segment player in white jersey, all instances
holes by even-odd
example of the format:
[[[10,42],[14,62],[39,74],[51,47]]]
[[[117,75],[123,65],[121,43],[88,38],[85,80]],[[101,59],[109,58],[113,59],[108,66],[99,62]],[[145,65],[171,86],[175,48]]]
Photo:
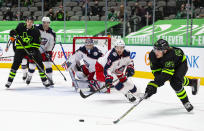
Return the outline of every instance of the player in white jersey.
[[[52,77],[52,71],[53,73],[52,66],[52,52],[56,42],[56,35],[54,31],[50,28],[50,18],[48,17],[43,17],[42,19],[42,23],[44,24],[37,25],[38,30],[39,29],[41,36],[41,44],[39,49],[43,59],[43,63],[46,69],[46,72],[48,76],[51,80],[52,82],[49,84],[54,85]],[[28,76],[26,80],[26,83],[29,84],[32,78],[32,76],[35,70],[36,66],[36,65],[33,61],[29,61],[29,69]]]
[[[90,87],[90,91],[92,91],[96,90],[100,86],[93,78],[93,77],[95,73],[95,64],[98,59],[99,58],[103,56],[103,55],[99,49],[95,46],[94,47],[94,43],[92,39],[89,38],[85,40],[85,45],[79,48],[73,56],[67,61],[72,64],[68,64],[70,65],[69,69],[71,69],[79,80],[88,80],[89,84],[88,86]]]
[[[105,81],[106,85],[114,86],[116,90],[117,90],[123,93],[130,102],[134,102],[136,99],[136,95],[137,89],[133,82],[127,77],[130,77],[134,75],[134,65],[133,61],[130,57],[130,53],[129,51],[125,49],[125,44],[123,40],[121,39],[119,39],[115,41],[114,45],[115,47],[111,50],[105,54],[106,55],[100,58],[99,59],[95,66],[96,70],[96,74],[95,76],[98,81]],[[113,81],[117,80],[117,79],[119,80],[113,83]]]

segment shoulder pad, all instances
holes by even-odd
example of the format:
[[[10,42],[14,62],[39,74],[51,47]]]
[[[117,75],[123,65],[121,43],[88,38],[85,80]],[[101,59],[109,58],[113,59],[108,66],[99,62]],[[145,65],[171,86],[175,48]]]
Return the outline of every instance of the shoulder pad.
[[[130,51],[125,49],[123,53],[123,57],[125,57],[130,56]]]

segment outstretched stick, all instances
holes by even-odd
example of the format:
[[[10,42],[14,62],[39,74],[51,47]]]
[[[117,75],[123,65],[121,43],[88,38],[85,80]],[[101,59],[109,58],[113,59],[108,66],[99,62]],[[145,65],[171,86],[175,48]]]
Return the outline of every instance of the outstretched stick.
[[[136,103],[129,109],[120,117],[118,119],[112,122],[115,124],[116,124],[128,114],[142,101],[147,97],[147,95],[145,92],[144,96],[140,97],[139,101]]]
[[[71,69],[68,69],[69,73],[70,74],[71,78],[75,86],[74,87],[76,92],[79,87],[78,87],[78,84],[77,81],[74,79],[74,76],[73,73]],[[62,50],[64,55],[66,62],[68,59],[65,53],[63,46],[62,45],[61,41],[59,44],[60,44]],[[65,64],[68,64],[65,62]],[[68,65],[66,66],[69,67]],[[76,86],[76,87],[75,87]]]
[[[64,75],[56,65],[52,59],[45,51],[42,47],[41,48],[45,54],[46,56],[53,64],[61,74],[64,78],[65,81],[67,81],[66,77]]]
[[[80,95],[82,98],[86,98],[100,91],[105,88],[110,88],[109,85],[104,85],[104,86],[98,89],[91,93],[87,95],[85,95],[80,89]],[[113,81],[113,83],[114,83],[119,80],[122,79],[127,76],[127,74],[122,77]]]

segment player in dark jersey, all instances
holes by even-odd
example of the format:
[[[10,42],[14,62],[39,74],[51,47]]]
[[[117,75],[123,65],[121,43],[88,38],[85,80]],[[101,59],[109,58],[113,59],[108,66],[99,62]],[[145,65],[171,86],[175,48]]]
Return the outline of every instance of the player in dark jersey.
[[[162,39],[159,39],[154,45],[154,49],[149,53],[150,65],[151,69],[154,76],[154,80],[149,82],[146,88],[145,94],[146,92],[147,96],[146,98],[147,98],[151,96],[157,92],[157,88],[164,85],[164,84],[168,79],[170,82],[171,87],[175,90],[175,91],[178,97],[181,101],[188,112],[189,112],[194,109],[193,108],[193,107],[189,101],[187,94],[183,86],[192,86],[192,94],[195,95],[197,94],[200,82],[200,80],[198,79],[190,79],[186,77],[185,76],[186,73],[188,69],[186,57],[183,51],[179,48],[174,47],[170,47],[167,41]]]
[[[28,56],[25,56],[22,60],[21,66],[23,74],[23,78],[22,76],[23,80],[25,80],[27,76],[27,70]],[[8,51],[11,44],[13,45],[13,50],[15,54],[16,47],[15,42],[16,44],[16,39],[14,37],[10,37],[7,43],[5,51],[6,53]]]
[[[8,81],[5,86],[8,88],[10,87],[12,83],[18,69],[21,63],[23,58],[27,55],[28,55],[25,50],[26,48],[31,56],[29,56],[30,58],[34,57],[36,61],[41,68],[42,69],[44,69],[44,66],[42,62],[42,58],[41,56],[38,48],[40,47],[40,40],[41,42],[40,34],[39,30],[35,27],[33,25],[34,21],[33,17],[29,16],[26,20],[26,23],[19,23],[16,29],[10,31],[10,36],[12,37],[16,37],[16,47],[14,59],[9,76]],[[44,72],[43,72],[39,69],[40,76],[44,86],[48,87],[50,85]]]

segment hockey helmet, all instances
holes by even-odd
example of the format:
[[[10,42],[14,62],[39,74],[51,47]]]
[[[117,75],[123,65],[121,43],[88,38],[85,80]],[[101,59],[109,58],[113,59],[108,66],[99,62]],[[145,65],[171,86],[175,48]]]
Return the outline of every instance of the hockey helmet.
[[[89,38],[85,40],[85,45],[93,45],[94,43],[94,41],[90,38]]]
[[[159,39],[154,45],[154,49],[157,50],[162,50],[160,51],[167,50],[169,49],[169,45],[167,41],[163,39]]]
[[[125,47],[125,42],[121,39],[117,39],[114,43],[115,48],[116,46]]]
[[[48,17],[43,17],[42,20],[42,22],[50,22],[50,18]]]

